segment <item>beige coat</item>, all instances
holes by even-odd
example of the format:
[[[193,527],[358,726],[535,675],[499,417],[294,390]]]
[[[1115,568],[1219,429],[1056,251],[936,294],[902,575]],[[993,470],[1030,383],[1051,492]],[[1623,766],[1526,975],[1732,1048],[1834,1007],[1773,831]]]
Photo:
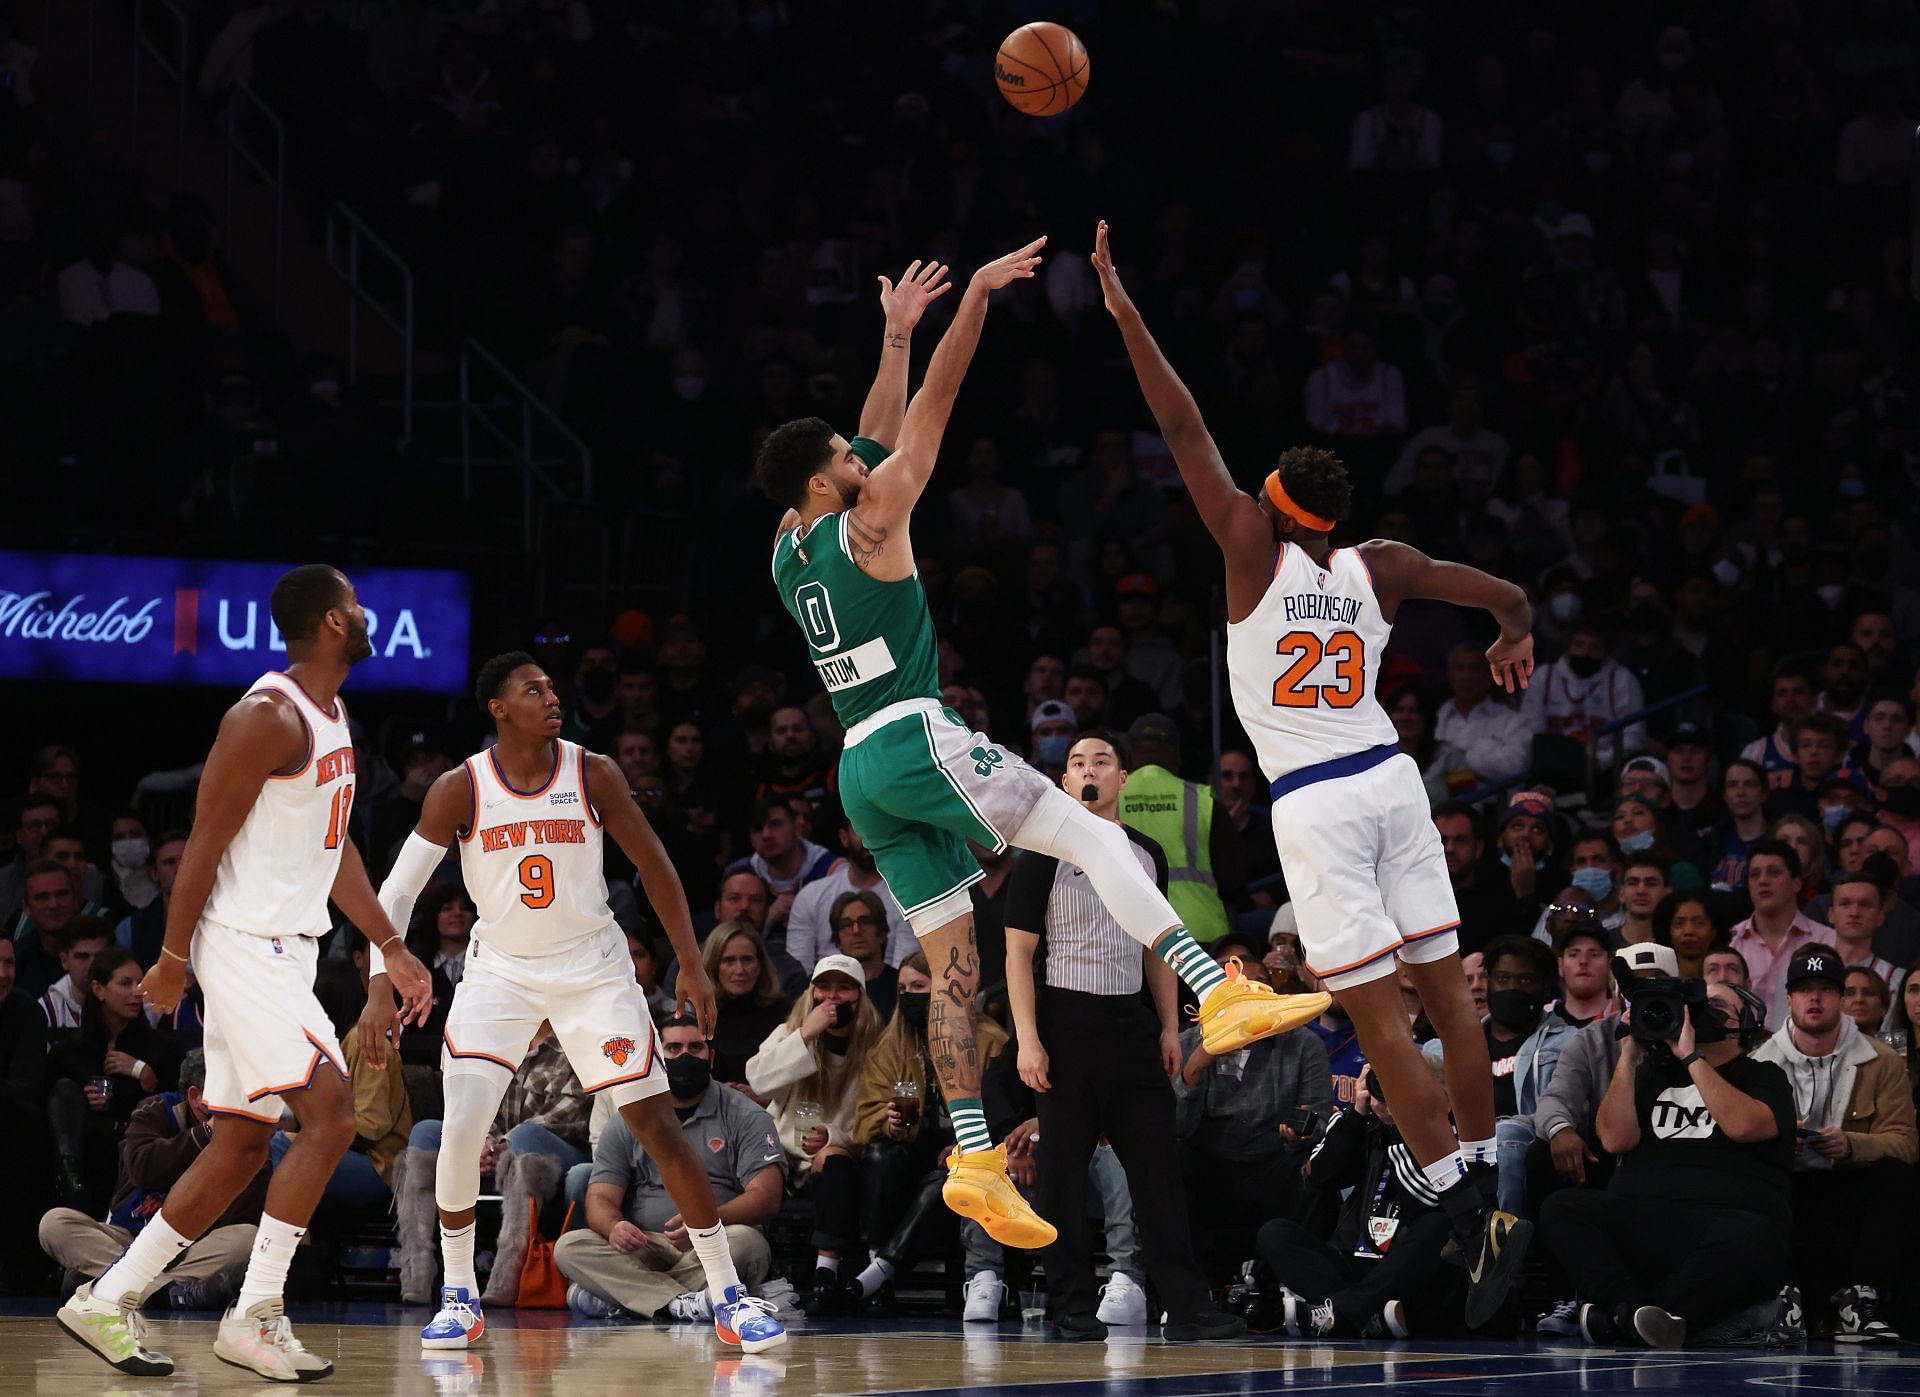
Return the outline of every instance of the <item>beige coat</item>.
[[[853,1139],[861,1147],[883,1136],[886,1114],[891,1101],[893,1083],[902,1080],[913,1080],[920,1088],[923,1103],[928,1097],[927,1065],[924,1055],[910,1038],[904,1051],[900,1039],[890,1032],[881,1039],[865,1065],[854,1110]],[[982,1070],[1008,1045],[1008,1035],[990,1020],[976,1018],[973,1022]],[[919,1125],[909,1132],[909,1139],[917,1137]]]

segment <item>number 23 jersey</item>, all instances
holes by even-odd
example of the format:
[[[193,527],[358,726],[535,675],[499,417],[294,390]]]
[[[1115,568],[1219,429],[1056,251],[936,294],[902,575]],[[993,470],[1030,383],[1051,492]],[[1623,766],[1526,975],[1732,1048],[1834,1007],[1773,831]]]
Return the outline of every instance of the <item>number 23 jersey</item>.
[[[506,779],[491,748],[465,761],[474,796],[470,825],[458,833],[463,879],[477,912],[474,940],[516,956],[548,955],[579,943],[613,923],[603,871],[601,822],[589,799],[583,747],[556,739],[553,767],[544,784],[532,791],[517,791]]]
[[[1297,544],[1282,542],[1267,593],[1247,618],[1227,625],[1228,666],[1233,703],[1268,780],[1276,780],[1298,769],[1397,741],[1397,731],[1374,693],[1380,664],[1393,628],[1380,612],[1368,567],[1355,548],[1334,549],[1322,568]]]

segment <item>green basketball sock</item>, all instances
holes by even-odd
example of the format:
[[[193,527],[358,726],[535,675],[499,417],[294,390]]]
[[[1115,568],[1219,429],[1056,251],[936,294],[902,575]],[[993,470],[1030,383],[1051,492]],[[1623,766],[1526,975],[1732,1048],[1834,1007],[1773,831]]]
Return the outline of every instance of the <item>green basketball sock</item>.
[[[1175,927],[1154,944],[1154,951],[1172,967],[1184,982],[1202,999],[1216,986],[1225,981],[1225,973],[1206,951],[1196,943],[1184,927]]]
[[[978,1098],[953,1098],[947,1103],[959,1148],[964,1154],[992,1150],[993,1142],[986,1123],[982,1101]]]

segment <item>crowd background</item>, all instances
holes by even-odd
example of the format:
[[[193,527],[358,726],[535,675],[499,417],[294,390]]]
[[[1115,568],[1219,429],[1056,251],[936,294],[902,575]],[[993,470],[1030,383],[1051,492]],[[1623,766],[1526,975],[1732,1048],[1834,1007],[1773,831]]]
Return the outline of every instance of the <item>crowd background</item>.
[[[1414,3],[899,4],[581,0],[191,0],[195,91],[214,113],[243,80],[287,120],[297,197],[314,211],[346,199],[417,269],[423,344],[487,343],[594,448],[599,516],[671,524],[681,541],[669,585],[567,600],[544,594],[429,452],[396,453],[390,409],[232,276],[207,199],[174,183],[156,134],[96,130],[36,44],[42,5],[15,0],[0,31],[0,458],[9,461],[0,543],[47,550],[86,545],[371,563],[432,553],[475,571],[475,655],[526,646],[567,694],[568,736],[616,756],[673,857],[703,926],[739,922],[763,939],[730,986],[723,942],[708,954],[733,1009],[715,1072],[733,1082],[835,942],[880,977],[912,950],[897,933],[839,942],[840,907],[807,884],[876,882],[832,801],[839,729],[764,578],[775,513],[746,483],[756,442],[794,415],[850,423],[879,353],[874,276],[931,255],[958,274],[1043,230],[1053,238],[1043,275],[997,300],[913,534],[952,707],[1057,773],[1073,731],[1169,719],[1168,768],[1197,785],[1220,837],[1169,858],[1207,864],[1221,899],[1206,940],[1292,981],[1284,880],[1243,736],[1214,700],[1221,569],[1139,397],[1083,256],[1105,217],[1127,285],[1198,397],[1232,471],[1251,487],[1286,444],[1328,444],[1354,471],[1357,508],[1335,543],[1390,536],[1528,586],[1541,668],[1524,698],[1487,693],[1485,618],[1410,603],[1382,669],[1381,695],[1433,792],[1472,951],[1505,934],[1551,938],[1549,907],[1590,906],[1616,944],[1672,937],[1676,893],[1698,887],[1713,941],[1785,905],[1747,887],[1747,856],[1771,835],[1791,846],[1791,916],[1855,949],[1888,987],[1880,1015],[1910,1023],[1899,978],[1920,956],[1916,504],[1920,493],[1905,192],[1920,92],[1914,6],[1901,0],[1555,7]],[[142,695],[9,680],[0,902],[29,1000],[69,970],[58,932],[95,915],[140,966],[152,956],[197,762],[228,694]],[[378,874],[435,776],[486,740],[470,699],[351,694],[361,747],[355,836]],[[1028,121],[992,93],[991,50],[1015,23],[1044,16],[1075,27],[1095,59],[1090,97],[1065,120]],[[115,1144],[144,1094],[173,1089],[190,1026],[156,1025],[146,1078],[111,1075],[69,1179],[49,1146],[38,1185],[104,1208]],[[47,1121],[47,1084],[98,1070],[32,1058],[47,1032],[117,1039],[108,981],[93,1000],[75,963],[75,1022],[6,999],[14,1112]],[[414,933],[450,994],[472,909],[454,888],[425,899]],[[674,971],[617,855],[616,905],[657,987]],[[993,984],[1005,869],[989,857],[977,900]],[[1833,878],[1865,871],[1881,901],[1841,927]],[[241,440],[277,442],[274,472],[225,489]],[[1335,1024],[1323,1032],[1341,1105],[1363,1078]],[[414,1116],[432,1116],[432,1046],[415,1045]],[[948,297],[916,332],[917,365],[943,329]]]

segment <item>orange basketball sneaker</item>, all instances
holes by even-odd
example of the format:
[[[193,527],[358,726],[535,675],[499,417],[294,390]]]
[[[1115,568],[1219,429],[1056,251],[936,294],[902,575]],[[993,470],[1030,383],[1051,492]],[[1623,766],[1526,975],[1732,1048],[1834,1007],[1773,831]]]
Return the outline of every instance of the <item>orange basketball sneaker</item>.
[[[992,1239],[1004,1245],[1029,1250],[1045,1247],[1055,1240],[1058,1229],[1038,1216],[1008,1177],[1005,1146],[963,1154],[956,1145],[949,1158],[949,1176],[943,1187],[943,1200],[950,1209],[979,1223]]]
[[[1334,1000],[1327,992],[1280,995],[1268,984],[1250,981],[1243,975],[1241,959],[1233,956],[1225,965],[1226,980],[1210,991],[1193,1014],[1203,1029],[1202,1046],[1208,1054],[1218,1057],[1237,1051],[1251,1043],[1301,1026],[1325,1013]]]

